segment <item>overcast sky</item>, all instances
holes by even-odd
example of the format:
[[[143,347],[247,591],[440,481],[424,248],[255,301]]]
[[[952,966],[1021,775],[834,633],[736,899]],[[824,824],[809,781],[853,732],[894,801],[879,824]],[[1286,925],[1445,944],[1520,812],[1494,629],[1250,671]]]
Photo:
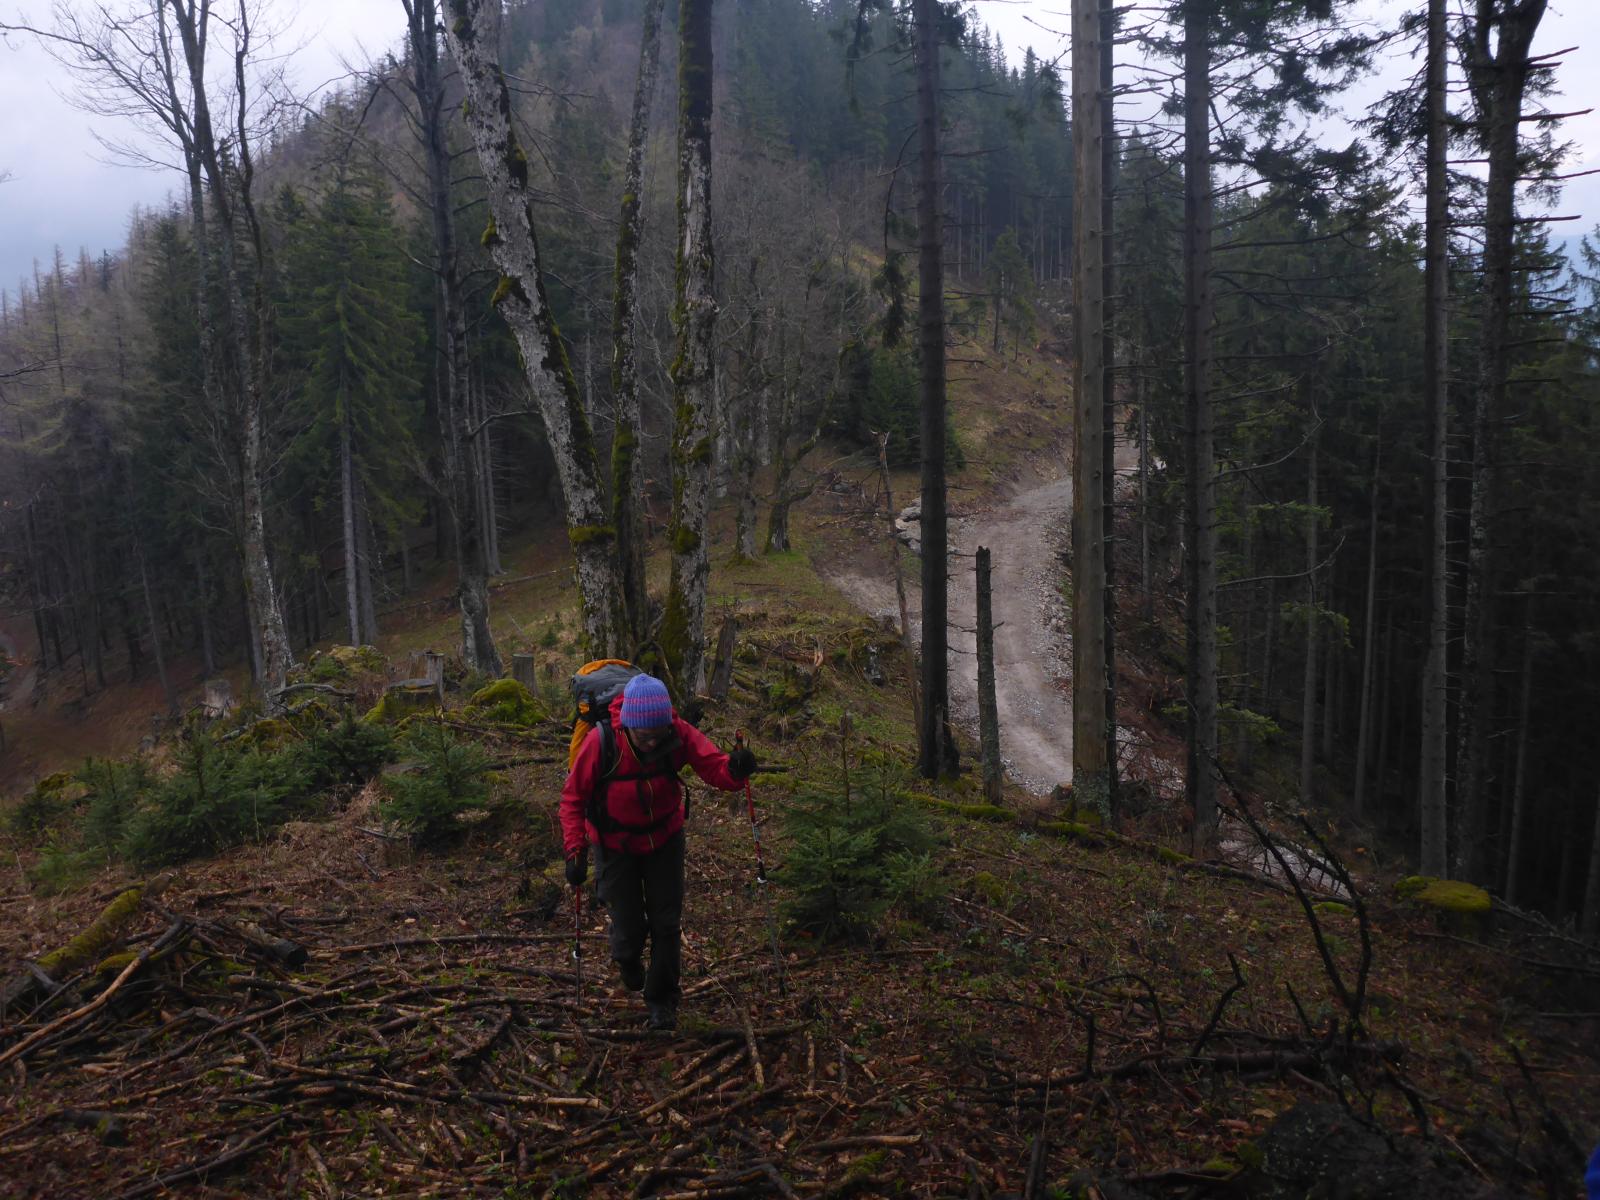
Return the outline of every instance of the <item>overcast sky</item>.
[[[72,82],[31,39],[14,34],[0,44],[0,172],[10,172],[12,181],[0,186],[0,286],[14,292],[17,280],[31,273],[34,258],[47,263],[56,243],[72,258],[81,247],[94,254],[121,246],[131,208],[161,204],[182,183],[174,173],[115,166],[94,139],[95,128],[108,137],[127,134],[114,123],[79,111],[68,102]],[[287,70],[302,96],[324,87],[344,74],[341,60],[360,61],[398,42],[404,21],[398,0],[265,0],[284,31],[279,47],[291,53]],[[1561,111],[1600,106],[1600,59],[1600,5],[1593,0],[1556,0],[1541,26],[1534,52],[1544,53],[1575,45],[1582,51],[1568,56],[1559,75]],[[1030,0],[983,0],[977,6],[980,19],[999,32],[1013,61],[1031,44],[1042,58],[1062,55],[1062,38],[1049,31],[1066,27],[1067,2],[1037,3]],[[1556,227],[1560,235],[1573,236],[1600,224],[1600,175],[1571,182],[1561,212],[1582,214],[1582,219]],[[1600,112],[1568,121],[1561,135],[1580,148],[1568,171],[1600,168]],[[1358,115],[1371,99],[1416,68],[1411,58],[1398,56],[1384,64],[1380,80],[1363,84],[1345,104]],[[0,0],[0,19],[48,25],[50,0]],[[1375,20],[1408,6],[1364,0],[1362,9]]]

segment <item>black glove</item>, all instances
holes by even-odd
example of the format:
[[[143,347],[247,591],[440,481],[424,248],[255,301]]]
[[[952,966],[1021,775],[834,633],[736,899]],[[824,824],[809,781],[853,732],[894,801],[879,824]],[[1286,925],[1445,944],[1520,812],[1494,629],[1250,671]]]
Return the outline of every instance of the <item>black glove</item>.
[[[757,769],[757,761],[752,751],[741,745],[730,753],[728,760],[729,773],[737,780],[743,780],[752,775]]]
[[[587,879],[589,866],[587,848],[566,859],[565,872],[565,877],[570,886],[574,888],[581,888]]]

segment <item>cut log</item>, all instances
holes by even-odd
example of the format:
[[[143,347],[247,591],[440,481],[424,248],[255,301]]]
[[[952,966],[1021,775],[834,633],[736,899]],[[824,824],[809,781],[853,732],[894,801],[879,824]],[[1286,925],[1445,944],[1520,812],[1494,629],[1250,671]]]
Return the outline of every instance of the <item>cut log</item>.
[[[40,979],[62,981],[79,969],[101,959],[146,902],[155,900],[171,881],[171,875],[163,875],[124,890],[110,902],[95,921],[65,945],[42,956],[0,988],[0,1018],[4,1017],[14,1008],[46,992],[49,986]]]

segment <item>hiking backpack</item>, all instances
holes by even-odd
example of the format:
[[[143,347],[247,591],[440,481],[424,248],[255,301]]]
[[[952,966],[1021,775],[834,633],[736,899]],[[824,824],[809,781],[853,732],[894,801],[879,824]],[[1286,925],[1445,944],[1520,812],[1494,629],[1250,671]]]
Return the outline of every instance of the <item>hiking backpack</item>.
[[[569,772],[574,768],[580,750],[590,731],[598,728],[600,736],[600,765],[594,793],[588,798],[585,815],[598,831],[605,832],[649,833],[669,820],[671,813],[648,825],[628,826],[612,819],[601,802],[608,783],[614,779],[644,780],[678,773],[664,758],[643,765],[643,769],[625,776],[615,775],[620,759],[610,713],[613,701],[622,694],[629,680],[644,673],[642,669],[622,659],[603,659],[585,663],[569,681],[575,700],[574,728],[569,748]],[[687,816],[688,798],[686,792],[682,803]]]

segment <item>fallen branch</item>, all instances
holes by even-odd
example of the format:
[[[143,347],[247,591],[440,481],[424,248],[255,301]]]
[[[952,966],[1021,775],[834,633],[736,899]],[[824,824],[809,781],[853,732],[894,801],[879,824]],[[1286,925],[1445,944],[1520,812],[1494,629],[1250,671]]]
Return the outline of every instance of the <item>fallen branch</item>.
[[[44,1041],[104,1008],[130,977],[156,953],[164,949],[185,934],[188,927],[187,922],[180,920],[173,923],[160,938],[143,949],[97,997],[82,1006],[46,1025],[0,1053],[0,1066],[19,1058]]]

